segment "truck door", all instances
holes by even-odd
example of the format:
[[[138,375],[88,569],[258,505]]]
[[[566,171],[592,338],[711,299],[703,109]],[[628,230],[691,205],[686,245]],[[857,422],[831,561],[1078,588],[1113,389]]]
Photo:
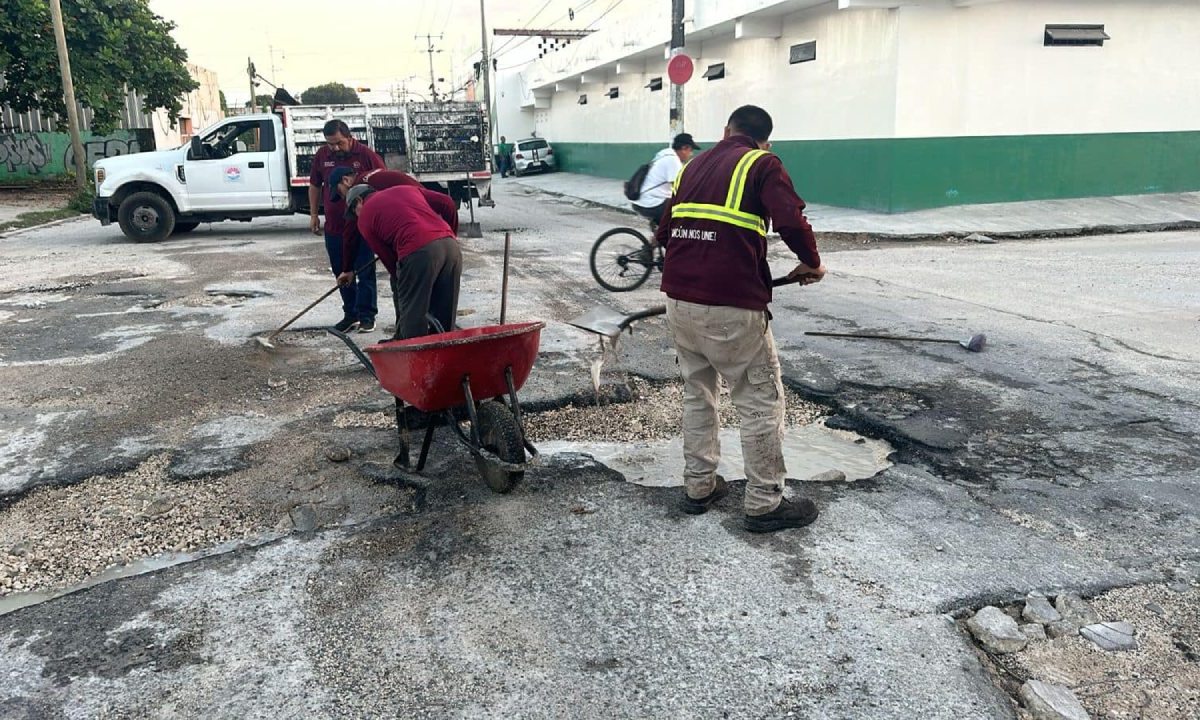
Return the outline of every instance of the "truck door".
[[[185,162],[184,173],[187,191],[193,211],[263,210],[274,208],[272,173],[281,172],[276,160],[278,144],[273,121],[267,119],[233,120],[212,130],[190,148]],[[277,182],[283,183],[284,178],[275,178]]]

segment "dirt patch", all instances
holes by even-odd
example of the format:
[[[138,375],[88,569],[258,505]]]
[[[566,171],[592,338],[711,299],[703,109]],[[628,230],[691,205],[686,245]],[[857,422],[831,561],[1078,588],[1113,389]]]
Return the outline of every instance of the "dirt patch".
[[[1200,717],[1200,588],[1180,593],[1159,585],[1112,590],[1090,601],[1102,621],[1128,621],[1135,629],[1138,648],[1130,651],[1105,652],[1079,635],[1032,641],[1020,652],[1010,655],[989,655],[1005,687],[1015,695],[1023,681],[1034,680],[1066,686],[1073,691],[1094,720],[1193,720]]]

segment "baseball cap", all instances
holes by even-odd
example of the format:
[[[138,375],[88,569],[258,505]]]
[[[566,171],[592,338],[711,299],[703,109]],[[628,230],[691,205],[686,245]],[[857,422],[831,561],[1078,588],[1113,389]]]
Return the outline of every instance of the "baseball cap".
[[[352,208],[356,200],[374,192],[373,188],[366,184],[359,184],[352,187],[347,191],[346,198],[346,204],[347,206],[345,215],[348,218],[353,216]]]
[[[338,202],[341,198],[337,187],[345,176],[355,174],[354,168],[345,167],[336,167],[330,174],[328,181],[331,188],[330,200]]]
[[[695,143],[691,134],[687,133],[681,133],[676,135],[672,143],[672,149],[677,150],[687,147],[690,147],[696,150],[702,149]]]

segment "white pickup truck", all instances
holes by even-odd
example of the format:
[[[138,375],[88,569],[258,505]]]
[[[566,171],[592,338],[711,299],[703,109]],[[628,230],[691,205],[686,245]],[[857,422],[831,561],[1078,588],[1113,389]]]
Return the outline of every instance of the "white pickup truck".
[[[131,154],[97,161],[94,167],[96,195],[92,213],[104,226],[116,221],[126,236],[138,242],[153,242],[194,229],[201,223],[228,220],[249,221],[256,217],[308,212],[308,179],[313,155],[324,142],[322,127],[329,118],[344,120],[355,137],[379,152],[389,168],[407,171],[425,185],[443,190],[460,202],[491,206],[491,157],[487,116],[479,103],[447,102],[398,105],[303,106],[281,107],[278,112],[229,117],[193,136],[187,145],[169,150]]]

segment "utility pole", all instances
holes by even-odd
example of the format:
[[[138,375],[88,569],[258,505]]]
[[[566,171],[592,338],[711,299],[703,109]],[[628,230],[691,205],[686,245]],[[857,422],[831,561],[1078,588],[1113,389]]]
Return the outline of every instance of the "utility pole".
[[[86,189],[89,181],[86,162],[80,132],[80,126],[73,85],[60,0],[50,0],[50,7],[63,88],[68,120],[68,127],[71,138],[76,174],[76,183],[81,192]]]
[[[489,144],[493,139],[495,132],[495,117],[492,104],[490,78],[491,71],[489,55],[488,38],[486,27],[485,0],[480,0],[481,38],[481,61],[480,68],[482,75],[485,108],[488,116],[489,133]]]
[[[429,58],[430,88],[433,103],[438,101],[436,87],[436,80],[434,72],[433,59],[433,52],[442,52],[434,49],[433,42],[435,36],[428,34],[424,35],[416,35],[414,39],[426,38],[427,42],[427,51]],[[439,34],[436,38],[440,40],[444,37]]]
[[[247,59],[247,71],[249,86],[249,100],[247,105],[249,114],[255,112],[255,81],[256,69],[249,56]]]
[[[684,46],[685,40],[683,23],[684,9],[684,0],[672,0],[672,16],[670,54],[671,58],[684,53]],[[684,131],[684,88],[682,84],[671,83],[671,88],[669,118],[670,122],[670,132],[672,137]]]

